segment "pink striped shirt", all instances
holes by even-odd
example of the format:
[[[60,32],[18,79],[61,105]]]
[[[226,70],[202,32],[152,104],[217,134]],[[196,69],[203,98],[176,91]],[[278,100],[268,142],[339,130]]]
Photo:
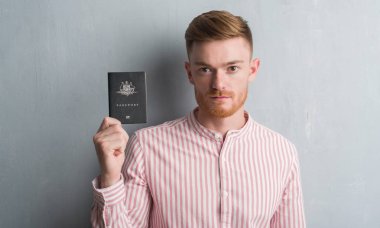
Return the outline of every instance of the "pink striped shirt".
[[[305,226],[298,160],[295,146],[281,135],[257,123],[249,114],[245,113],[247,121],[242,129],[229,131],[223,141],[222,135],[205,128],[196,120],[193,111],[188,116],[156,126],[138,130],[131,136],[126,149],[126,159],[122,170],[123,174],[119,182],[107,188],[99,189],[96,178],[93,182],[94,202],[92,207],[91,220],[93,227],[215,227],[300,228]]]

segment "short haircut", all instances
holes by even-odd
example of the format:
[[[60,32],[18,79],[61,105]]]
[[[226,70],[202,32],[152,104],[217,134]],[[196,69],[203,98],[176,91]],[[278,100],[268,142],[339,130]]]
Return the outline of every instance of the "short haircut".
[[[246,20],[239,16],[236,16],[226,11],[209,11],[198,16],[193,19],[189,25],[185,33],[186,45],[187,53],[189,57],[191,49],[194,42],[212,41],[219,40],[224,40],[238,37],[242,37],[249,42],[251,54],[253,50],[253,44],[251,31]]]

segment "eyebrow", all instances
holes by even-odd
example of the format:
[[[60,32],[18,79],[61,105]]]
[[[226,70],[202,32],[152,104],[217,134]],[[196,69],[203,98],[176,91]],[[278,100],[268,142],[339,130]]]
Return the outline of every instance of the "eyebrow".
[[[238,63],[242,63],[245,61],[241,60],[232,60],[234,61],[230,61],[228,62],[223,64],[223,66],[236,64]],[[193,64],[197,65],[204,66],[211,66],[211,65],[201,61],[197,61]]]

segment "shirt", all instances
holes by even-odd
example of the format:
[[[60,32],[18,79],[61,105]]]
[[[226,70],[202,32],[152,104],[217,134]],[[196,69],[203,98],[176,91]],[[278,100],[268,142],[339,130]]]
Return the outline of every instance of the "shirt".
[[[228,131],[224,140],[222,135],[204,127],[195,118],[194,111],[185,117],[136,131],[130,138],[127,144],[125,161],[123,166],[121,179],[110,187],[99,189],[97,177],[93,181],[94,200],[91,215],[92,227],[152,227],[156,228],[173,227],[209,227],[304,228],[305,224],[298,158],[295,146],[283,136],[258,123],[245,111],[246,123],[241,129]]]

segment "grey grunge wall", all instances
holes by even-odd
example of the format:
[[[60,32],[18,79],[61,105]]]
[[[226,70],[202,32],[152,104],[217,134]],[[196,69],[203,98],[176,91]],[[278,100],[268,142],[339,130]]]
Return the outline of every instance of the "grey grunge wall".
[[[200,13],[214,9],[226,9],[247,19],[253,31],[255,49],[254,55],[262,60],[257,78],[250,87],[246,108],[255,120],[281,133],[295,144],[299,152],[307,223],[310,228],[379,227],[380,182],[378,177],[380,158],[380,1],[372,0],[321,0],[305,1],[301,0],[175,1],[141,1],[135,0],[87,1],[83,0],[55,1],[42,0],[28,1],[0,0],[0,227],[90,227],[89,216],[92,199],[91,180],[98,175],[99,170],[92,139],[103,117],[108,114],[107,86],[107,72],[130,71],[147,71],[148,100],[147,107],[148,124],[124,125],[129,134],[141,128],[185,115],[195,107],[192,87],[187,81],[183,67],[186,59],[184,32],[191,19]]]

